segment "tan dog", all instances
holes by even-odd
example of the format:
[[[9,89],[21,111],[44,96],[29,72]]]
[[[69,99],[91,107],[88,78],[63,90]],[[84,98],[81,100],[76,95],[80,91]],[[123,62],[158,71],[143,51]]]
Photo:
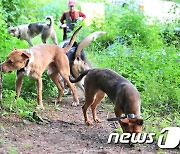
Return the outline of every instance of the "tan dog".
[[[37,95],[38,106],[39,104],[42,108],[43,107],[42,98],[42,75],[46,68],[48,68],[48,73],[50,76],[52,80],[56,85],[58,89],[59,93],[58,96],[58,100],[60,100],[63,92],[63,89],[61,84],[59,80],[59,74],[61,75],[70,88],[72,92],[74,100],[73,104],[74,106],[78,104],[79,102],[77,95],[77,93],[74,85],[69,81],[70,71],[68,57],[67,59],[66,53],[72,46],[75,40],[77,34],[81,28],[80,26],[74,33],[68,46],[64,48],[60,48],[59,46],[55,45],[46,44],[38,45],[33,47],[28,50],[22,49],[14,49],[8,56],[5,62],[2,63],[2,71],[5,72],[10,72],[15,70],[19,70],[17,72],[16,89],[17,97],[19,97],[22,84],[22,80],[24,75],[31,77],[35,79],[37,83],[37,90],[38,96]]]
[[[87,110],[90,105],[91,107],[94,121],[96,122],[100,122],[100,121],[97,117],[96,113],[96,109],[97,105],[101,102],[106,93],[115,105],[114,111],[116,116],[116,120],[118,120],[124,132],[134,133],[138,133],[142,131],[142,127],[143,121],[140,116],[140,109],[141,101],[139,93],[134,85],[131,84],[128,80],[114,72],[110,70],[106,69],[90,69],[92,70],[87,70],[82,73],[76,80],[70,79],[70,81],[74,83],[80,81],[86,74],[84,89],[85,87],[85,103],[83,107],[82,106],[85,122],[88,126],[92,124],[87,115]],[[124,112],[125,116],[121,116]]]

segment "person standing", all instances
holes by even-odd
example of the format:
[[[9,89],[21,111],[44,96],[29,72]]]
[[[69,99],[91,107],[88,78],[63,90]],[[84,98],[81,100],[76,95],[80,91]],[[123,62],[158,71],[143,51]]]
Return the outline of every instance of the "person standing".
[[[79,10],[75,8],[76,2],[75,0],[69,0],[68,4],[69,8],[68,10],[63,13],[60,19],[60,28],[63,28],[63,40],[66,40],[67,38],[67,33],[71,32],[74,28],[75,27],[75,23],[79,20],[84,20],[86,17],[86,15]],[[66,20],[66,24],[65,22]]]

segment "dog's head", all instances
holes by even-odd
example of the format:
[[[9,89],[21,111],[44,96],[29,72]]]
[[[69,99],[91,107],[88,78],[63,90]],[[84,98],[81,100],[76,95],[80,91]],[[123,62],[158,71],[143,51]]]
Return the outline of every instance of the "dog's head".
[[[71,65],[71,70],[74,76],[77,77],[78,77],[80,73],[91,68],[90,64],[88,64],[88,62],[81,59],[81,57],[76,57],[72,64]]]
[[[19,32],[18,27],[9,27],[7,32],[12,36],[17,37],[19,36]]]
[[[143,119],[135,118],[124,118],[126,119],[121,119],[120,122],[120,124],[122,128],[124,133],[140,133],[142,131]]]
[[[25,67],[27,63],[28,59],[32,56],[28,53],[27,53],[25,49],[13,49],[11,53],[7,56],[6,60],[1,64],[2,68],[2,72],[11,72],[15,70],[18,70]]]

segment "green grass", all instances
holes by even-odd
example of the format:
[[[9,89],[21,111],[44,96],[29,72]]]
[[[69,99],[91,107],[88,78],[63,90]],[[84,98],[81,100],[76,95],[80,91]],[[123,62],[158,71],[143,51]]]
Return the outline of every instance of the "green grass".
[[[18,154],[19,153],[18,148],[14,147],[7,147],[8,151],[9,154]]]

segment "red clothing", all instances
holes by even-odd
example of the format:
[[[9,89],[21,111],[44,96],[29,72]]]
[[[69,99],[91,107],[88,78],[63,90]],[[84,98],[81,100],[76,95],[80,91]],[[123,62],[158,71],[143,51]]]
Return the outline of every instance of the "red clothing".
[[[73,12],[65,11],[61,17],[60,20],[61,23],[64,24],[64,20],[66,20],[66,13],[69,12],[71,19],[74,20],[75,18],[75,12],[79,11],[77,12],[79,12],[79,17],[83,17],[85,20],[86,16],[86,15],[81,12],[82,11],[76,10]]]

